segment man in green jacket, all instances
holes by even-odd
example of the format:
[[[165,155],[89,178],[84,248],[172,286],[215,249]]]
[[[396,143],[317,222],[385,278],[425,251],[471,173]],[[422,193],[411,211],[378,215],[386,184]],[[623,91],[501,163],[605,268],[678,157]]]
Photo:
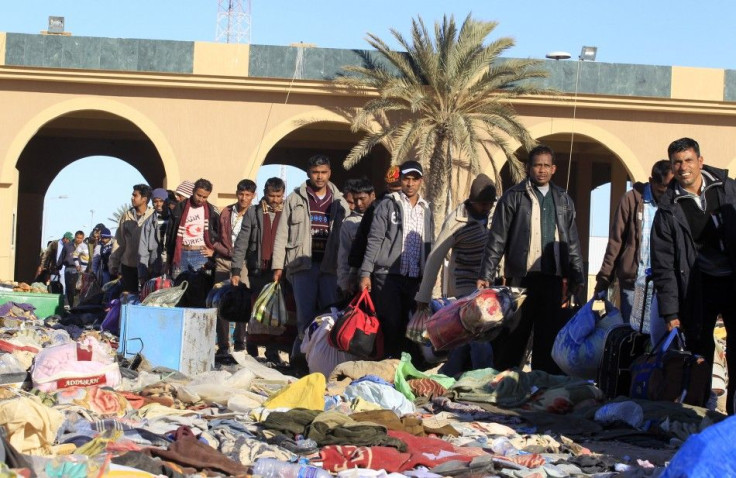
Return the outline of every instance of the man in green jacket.
[[[320,153],[309,158],[307,162],[307,173],[309,179],[287,197],[276,233],[272,263],[274,281],[279,281],[285,268],[289,280],[293,286],[297,312],[297,323],[299,338],[303,337],[304,332],[319,311],[337,301],[337,257],[339,241],[340,226],[349,208],[338,188],[329,181],[331,174],[330,158]],[[295,344],[295,351],[299,351],[300,339]]]

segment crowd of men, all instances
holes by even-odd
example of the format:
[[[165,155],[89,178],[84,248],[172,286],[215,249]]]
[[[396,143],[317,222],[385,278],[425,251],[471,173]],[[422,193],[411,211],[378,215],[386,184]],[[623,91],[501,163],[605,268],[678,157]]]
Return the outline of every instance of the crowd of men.
[[[436,236],[432,208],[422,196],[423,166],[412,159],[387,170],[384,190],[377,194],[368,179],[349,179],[341,189],[332,183],[329,157],[315,154],[306,161],[307,180],[288,194],[282,179],[267,179],[260,202],[251,205],[258,185],[246,179],[236,185],[237,201],[220,211],[207,201],[214,186],[206,179],[182,183],[175,192],[134,185],[130,208],[121,219],[113,241],[109,230],[101,224],[86,240],[82,231],[61,238],[61,254],[50,246],[42,259],[39,273],[58,256],[57,267],[65,266],[66,295],[73,304],[74,285],[81,270],[91,270],[102,283],[120,276],[125,291],[136,294],[146,280],[167,273],[173,278],[185,271],[209,270],[216,281],[245,282],[256,295],[270,281],[288,281],[293,291],[300,337],[317,314],[366,288],[371,292],[385,338],[385,356],[398,358],[406,350],[419,363],[423,362],[418,346],[404,337],[411,312],[428,307],[445,259],[450,254],[442,294],[459,297],[500,282],[527,289],[518,326],[489,343],[474,342],[452,352],[443,371],[454,375],[468,369],[492,366],[500,370],[522,366],[529,341],[532,345],[532,369],[561,373],[551,357],[552,344],[565,319],[560,307],[569,295],[582,297],[585,277],[572,197],[552,181],[556,168],[554,151],[543,144],[528,152],[526,179],[505,191],[498,201],[495,184],[483,173],[473,179],[468,198],[448,215]],[[609,243],[596,285],[596,293],[604,291],[618,278],[622,314],[627,321],[631,313],[635,280],[651,269],[659,307],[659,335],[678,326],[685,332],[690,349],[712,363],[715,316],[721,314],[727,329],[733,328],[735,306],[729,295],[736,289],[736,183],[722,170],[704,165],[698,142],[685,137],[670,144],[667,159],[655,163],[648,183],[637,183],[623,196],[613,219]],[[229,323],[221,320],[217,327],[218,356],[230,353]],[[244,323],[235,327],[234,349],[257,353],[249,344]],[[733,413],[733,384],[728,385],[728,413]],[[728,350],[736,350],[736,331],[728,336]],[[728,358],[728,368],[736,375],[736,353]],[[292,351],[292,360],[299,360],[299,337]]]

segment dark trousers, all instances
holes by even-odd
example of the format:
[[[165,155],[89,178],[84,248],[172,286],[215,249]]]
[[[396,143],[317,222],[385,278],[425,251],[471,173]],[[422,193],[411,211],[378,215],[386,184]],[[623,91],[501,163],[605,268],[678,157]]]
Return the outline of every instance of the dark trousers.
[[[65,287],[65,291],[67,302],[70,307],[74,307],[74,302],[77,290],[76,291],[76,286],[79,274],[74,266],[66,266],[64,275]]]
[[[418,350],[405,335],[410,315],[416,308],[416,304],[414,298],[420,286],[421,279],[391,274],[374,274],[372,278],[372,289],[371,294],[375,304],[377,315],[379,319],[384,337],[384,353],[386,358],[400,358],[402,351],[411,352],[415,365],[421,357]]]
[[[216,330],[218,353],[224,354],[229,352],[230,322],[221,318],[218,315]],[[247,321],[236,323],[234,333],[234,341],[235,349],[244,351],[245,347],[246,327]],[[218,259],[217,266],[214,276],[214,280],[216,284],[230,278],[230,272],[220,265],[220,259]],[[226,261],[228,267],[231,261]]]
[[[139,290],[138,277],[138,271],[136,267],[132,267],[121,264],[120,267],[121,279],[123,287],[123,292],[128,292],[132,294],[138,294]]]
[[[532,369],[544,371],[553,374],[563,374],[551,357],[552,347],[557,334],[568,318],[564,316],[561,308],[562,298],[562,281],[561,277],[537,273],[531,273],[523,278],[510,278],[507,285],[526,288],[527,295],[520,312],[521,316],[518,326],[513,331],[505,331],[498,337],[492,341],[494,368],[500,371],[521,366],[529,339],[533,330],[532,361]]]
[[[696,338],[685,336],[689,351],[703,356],[709,365],[708,378],[712,377],[712,371],[715,346],[713,334],[715,323],[719,314],[722,316],[727,334],[726,344],[727,352],[726,356],[729,379],[727,389],[727,414],[734,415],[734,406],[733,401],[736,388],[736,350],[736,303],[733,297],[736,290],[736,276],[732,275],[727,277],[715,277],[702,274],[702,326],[700,330],[700,336]],[[710,393],[711,385],[708,380],[708,394]]]

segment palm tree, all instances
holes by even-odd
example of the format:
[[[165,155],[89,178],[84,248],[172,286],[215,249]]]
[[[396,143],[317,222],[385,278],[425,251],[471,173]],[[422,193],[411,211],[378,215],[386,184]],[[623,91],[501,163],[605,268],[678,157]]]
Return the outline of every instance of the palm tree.
[[[116,228],[120,221],[123,216],[130,208],[130,203],[123,203],[113,212],[111,217],[108,217],[108,221],[111,221],[115,226]]]
[[[471,174],[479,173],[481,154],[490,159],[499,188],[500,176],[496,161],[492,154],[493,147],[500,149],[508,160],[513,179],[518,182],[523,176],[523,166],[516,158],[511,146],[514,139],[528,150],[536,143],[519,119],[509,101],[520,96],[549,92],[535,87],[532,80],[548,76],[538,59],[501,59],[500,54],[515,44],[513,39],[503,37],[485,44],[486,38],[497,26],[496,22],[477,21],[468,15],[458,31],[454,18],[445,16],[442,22],[435,23],[433,39],[421,18],[412,21],[411,42],[394,29],[390,32],[406,52],[396,51],[375,35],[368,34],[368,42],[378,54],[364,53],[362,66],[344,67],[348,73],[337,80],[342,84],[363,91],[377,90],[378,96],[367,101],[352,118],[352,131],[371,131],[352,148],[343,165],[349,169],[366,156],[375,145],[383,142],[391,151],[393,164],[400,163],[411,156],[416,157],[427,167],[426,195],[438,217],[444,217],[446,196],[450,195],[453,173],[453,160],[461,159]]]

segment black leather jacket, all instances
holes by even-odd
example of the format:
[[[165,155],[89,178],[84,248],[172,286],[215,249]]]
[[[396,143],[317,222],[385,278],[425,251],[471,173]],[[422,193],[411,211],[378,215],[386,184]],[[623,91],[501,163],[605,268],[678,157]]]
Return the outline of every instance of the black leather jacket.
[[[495,279],[501,258],[504,257],[505,263],[503,275],[508,278],[520,278],[527,275],[527,262],[530,246],[532,203],[528,190],[529,178],[507,190],[497,204],[492,221],[491,228],[485,250],[480,278],[491,282]],[[555,203],[559,243],[560,275],[573,285],[584,284],[583,264],[575,219],[575,208],[572,200],[562,188],[550,182],[550,189]]]

